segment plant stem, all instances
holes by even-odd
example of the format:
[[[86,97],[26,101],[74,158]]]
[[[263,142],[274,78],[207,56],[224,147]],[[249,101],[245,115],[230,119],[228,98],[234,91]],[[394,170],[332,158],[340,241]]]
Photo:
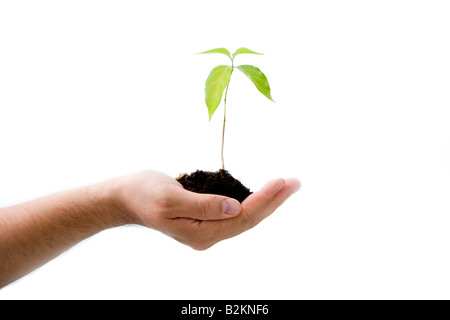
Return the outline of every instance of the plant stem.
[[[223,125],[222,140],[221,157],[222,165],[222,169],[225,170],[224,159],[224,140],[225,134],[226,116],[226,106],[228,89],[231,78],[232,72],[233,74],[234,66],[232,62],[232,67],[229,80],[226,88],[224,100],[224,118]]]

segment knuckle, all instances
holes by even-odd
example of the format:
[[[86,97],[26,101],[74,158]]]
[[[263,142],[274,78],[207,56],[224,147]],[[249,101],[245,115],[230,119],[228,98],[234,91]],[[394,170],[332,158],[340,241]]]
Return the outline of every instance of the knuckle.
[[[208,241],[201,240],[199,241],[194,241],[190,243],[190,247],[195,250],[198,251],[204,251],[212,247],[213,243]]]
[[[247,215],[242,217],[242,223],[243,227],[247,228],[248,229],[255,227],[260,221],[255,217],[251,215]]]
[[[201,221],[195,221],[188,230],[185,230],[184,239],[186,244],[195,250],[199,251],[203,251],[211,247],[215,242],[215,238],[206,231]]]

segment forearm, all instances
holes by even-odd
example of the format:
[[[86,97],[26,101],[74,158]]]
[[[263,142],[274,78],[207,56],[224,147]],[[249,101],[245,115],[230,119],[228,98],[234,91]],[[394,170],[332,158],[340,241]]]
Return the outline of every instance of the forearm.
[[[0,209],[0,288],[28,273],[52,259],[79,242],[105,229],[128,223],[123,211],[115,200],[114,182],[112,181],[63,192],[11,207]]]

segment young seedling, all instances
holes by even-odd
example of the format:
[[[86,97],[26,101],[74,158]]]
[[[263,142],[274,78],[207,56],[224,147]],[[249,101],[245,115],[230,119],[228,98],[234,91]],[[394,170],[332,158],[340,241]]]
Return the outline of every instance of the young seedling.
[[[217,194],[227,196],[236,199],[242,203],[252,192],[238,180],[233,177],[229,172],[225,170],[224,159],[224,144],[226,116],[227,95],[231,77],[234,69],[238,69],[246,75],[255,85],[257,89],[269,99],[273,101],[271,96],[270,87],[267,78],[259,68],[251,65],[244,65],[234,66],[235,57],[241,54],[261,54],[245,48],[239,48],[232,56],[226,48],[218,48],[209,51],[201,52],[201,54],[208,53],[218,53],[226,55],[231,61],[231,65],[220,65],[214,68],[210,73],[206,81],[205,90],[205,99],[208,110],[210,120],[220,104],[224,94],[224,116],[222,138],[222,147],[221,151],[222,169],[215,172],[211,172],[200,170],[195,171],[190,174],[185,173],[178,176],[177,181],[187,190],[199,193]]]
[[[233,71],[237,69],[244,73],[254,84],[259,91],[273,102],[271,95],[270,88],[267,78],[259,68],[251,65],[246,65],[234,66],[234,61],[237,55],[244,54],[250,54],[263,55],[261,54],[243,47],[236,50],[236,51],[232,56],[226,48],[218,48],[199,53],[201,54],[212,53],[219,53],[228,56],[231,61],[231,66],[227,65],[220,65],[214,68],[210,73],[206,81],[205,88],[205,100],[209,114],[209,121],[211,119],[221,102],[224,91],[225,91],[224,102],[224,114],[222,138],[221,158],[222,164],[222,169],[225,170],[224,159],[224,143],[226,119],[226,109],[228,89]]]

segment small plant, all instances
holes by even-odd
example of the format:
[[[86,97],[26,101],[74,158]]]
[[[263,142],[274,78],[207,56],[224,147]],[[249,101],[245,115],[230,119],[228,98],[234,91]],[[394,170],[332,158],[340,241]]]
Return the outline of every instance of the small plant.
[[[206,81],[205,88],[205,100],[209,114],[209,121],[211,119],[221,102],[224,91],[225,91],[224,102],[224,115],[222,137],[221,159],[222,163],[222,169],[225,170],[224,157],[224,143],[226,119],[226,110],[228,89],[233,71],[237,69],[244,73],[255,85],[258,90],[269,99],[273,101],[271,96],[270,87],[267,78],[259,68],[251,65],[246,65],[234,66],[234,61],[237,55],[244,54],[252,54],[263,55],[261,54],[243,47],[236,50],[236,51],[232,56],[226,48],[218,48],[199,53],[201,54],[212,53],[218,53],[223,54],[229,57],[231,61],[231,66],[227,65],[220,65],[214,68],[210,73]]]
[[[200,54],[211,53],[218,53],[223,54],[229,57],[231,61],[231,65],[220,65],[214,68],[210,73],[206,81],[205,88],[205,100],[208,110],[210,120],[220,104],[224,93],[224,116],[222,138],[222,147],[221,151],[222,169],[215,172],[211,172],[198,170],[189,174],[185,173],[180,175],[176,180],[187,190],[194,192],[201,193],[218,194],[234,198],[241,202],[245,200],[252,192],[238,180],[233,177],[229,172],[225,170],[223,150],[224,152],[224,144],[226,117],[226,113],[227,97],[231,76],[234,70],[237,69],[244,73],[255,85],[257,89],[269,99],[273,101],[271,96],[270,87],[267,78],[259,68],[251,65],[246,65],[234,66],[235,57],[241,54],[261,54],[243,47],[237,50],[232,56],[226,48],[219,48],[203,52]]]

